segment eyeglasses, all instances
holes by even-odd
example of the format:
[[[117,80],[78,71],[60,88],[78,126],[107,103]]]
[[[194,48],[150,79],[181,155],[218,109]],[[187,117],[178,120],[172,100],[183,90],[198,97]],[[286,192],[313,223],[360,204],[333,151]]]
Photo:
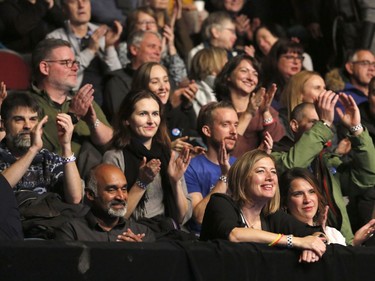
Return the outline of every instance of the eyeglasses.
[[[154,21],[138,21],[137,24],[143,26],[147,26],[147,25],[149,26],[156,25],[156,22]]]
[[[287,55],[283,55],[280,57],[284,57],[286,60],[291,61],[300,61],[302,62],[304,60],[304,56],[300,55],[299,56]]]
[[[56,63],[60,63],[58,64],[64,65],[68,68],[72,68],[74,65],[78,67],[76,68],[80,68],[80,62],[75,60],[45,60],[45,62]]]
[[[371,62],[367,60],[362,60],[364,61],[354,61],[351,63],[356,64],[357,64],[361,66],[368,67],[373,66],[371,67],[375,67],[375,62]]]

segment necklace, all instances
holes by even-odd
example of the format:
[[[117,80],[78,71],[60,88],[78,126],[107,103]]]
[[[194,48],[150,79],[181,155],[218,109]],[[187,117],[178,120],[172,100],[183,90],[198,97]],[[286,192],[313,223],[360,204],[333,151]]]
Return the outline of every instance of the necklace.
[[[241,211],[241,217],[243,221],[244,224],[249,228],[250,228],[254,229],[254,225],[258,222],[256,221],[252,223],[249,223],[249,222],[246,218],[242,210]]]

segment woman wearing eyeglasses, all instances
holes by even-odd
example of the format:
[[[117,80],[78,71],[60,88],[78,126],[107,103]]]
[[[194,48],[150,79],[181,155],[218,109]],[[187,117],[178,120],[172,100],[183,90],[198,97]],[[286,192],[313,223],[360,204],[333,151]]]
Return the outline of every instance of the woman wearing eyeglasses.
[[[279,39],[272,47],[269,53],[264,60],[262,67],[262,72],[264,80],[263,86],[268,87],[274,83],[277,84],[278,89],[276,93],[273,101],[272,106],[279,110],[280,104],[281,94],[283,91],[286,84],[292,76],[298,73],[302,70],[302,63],[304,59],[303,54],[303,48],[301,44],[291,41],[283,39]]]

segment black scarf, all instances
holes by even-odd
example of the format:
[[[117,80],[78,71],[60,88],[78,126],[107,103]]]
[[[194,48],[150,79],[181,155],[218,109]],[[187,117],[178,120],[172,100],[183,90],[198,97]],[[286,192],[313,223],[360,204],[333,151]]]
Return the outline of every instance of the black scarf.
[[[165,215],[172,218],[176,221],[178,221],[178,214],[177,207],[167,171],[170,158],[170,150],[165,146],[153,141],[149,151],[141,142],[133,138],[132,138],[129,144],[123,149],[123,153],[125,161],[125,177],[126,175],[129,191],[132,187],[138,178],[140,164],[145,156],[147,158],[147,162],[153,159],[159,159],[161,162],[161,168],[160,172],[163,192],[163,201],[165,209]],[[138,205],[137,208],[144,210],[145,203],[148,199],[145,192]]]

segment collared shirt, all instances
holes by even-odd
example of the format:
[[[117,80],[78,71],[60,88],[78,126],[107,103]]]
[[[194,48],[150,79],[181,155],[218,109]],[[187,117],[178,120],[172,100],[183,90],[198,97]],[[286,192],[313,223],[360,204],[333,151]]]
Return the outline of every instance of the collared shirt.
[[[49,96],[45,91],[39,89],[33,85],[32,89],[31,94],[37,101],[39,105],[43,110],[43,114],[49,116],[48,121],[45,125],[43,129],[43,134],[42,138],[43,142],[43,147],[53,152],[57,153],[61,155],[62,153],[61,147],[58,138],[58,134],[56,126],[56,117],[58,113],[67,113],[69,109],[72,97],[73,96],[67,96],[66,100],[60,105],[52,101]],[[72,145],[72,149],[76,156],[78,157],[81,146],[85,140],[90,139],[90,130],[87,124],[81,119],[74,127],[74,129],[71,143]],[[93,102],[93,106],[97,116],[101,123],[110,126],[103,112],[97,103]]]
[[[108,242],[116,242],[117,236],[126,232],[128,228],[135,234],[140,234],[144,233],[146,237],[142,238],[143,242],[154,242],[155,238],[154,234],[148,227],[130,220],[127,220],[123,218],[119,218],[118,224],[109,231],[104,230],[99,224],[97,219],[90,210],[85,217],[81,218],[74,219],[64,224],[61,228],[57,230],[56,235],[56,240],[75,241],[85,241]]]
[[[34,191],[40,194],[47,192],[59,192],[58,189],[62,187],[63,182],[63,172],[64,166],[62,157],[43,148],[35,157],[25,173],[14,188],[15,191],[24,190]],[[0,172],[4,171],[10,166],[17,161],[6,146],[4,142],[0,146]]]

